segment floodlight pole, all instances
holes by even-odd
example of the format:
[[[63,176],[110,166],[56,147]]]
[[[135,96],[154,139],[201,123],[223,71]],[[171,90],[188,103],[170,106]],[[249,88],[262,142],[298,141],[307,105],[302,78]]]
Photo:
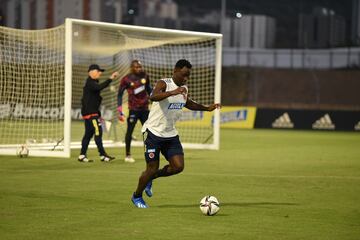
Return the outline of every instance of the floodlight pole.
[[[221,0],[221,10],[220,25],[220,33],[224,34],[224,23],[226,16],[226,0]]]

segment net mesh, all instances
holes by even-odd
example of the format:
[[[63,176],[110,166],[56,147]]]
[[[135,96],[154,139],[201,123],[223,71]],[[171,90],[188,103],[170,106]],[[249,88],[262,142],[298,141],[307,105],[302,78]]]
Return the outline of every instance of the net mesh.
[[[208,37],[196,37],[165,32],[147,32],[139,30],[133,30],[110,27],[86,26],[79,24],[74,24],[73,29],[74,34],[73,39],[73,87],[73,109],[80,109],[80,103],[83,85],[87,76],[87,68],[89,64],[95,63],[106,69],[101,80],[107,79],[114,70],[120,72],[120,78],[113,82],[111,87],[102,91],[103,102],[102,113],[105,120],[110,123],[108,131],[103,138],[109,140],[124,141],[126,129],[126,123],[118,123],[117,118],[117,93],[121,78],[128,74],[131,61],[137,59],[141,61],[145,71],[149,74],[152,87],[158,79],[171,77],[174,66],[177,60],[184,58],[190,61],[193,65],[190,82],[188,80],[189,93],[194,100],[203,104],[210,104],[214,102],[215,71],[216,59],[216,44],[215,39]],[[213,142],[212,113],[186,111],[177,126],[182,141],[186,143],[208,144]],[[140,121],[134,130],[133,139],[142,140]],[[82,134],[73,134],[73,141],[81,141]],[[123,97],[123,103],[126,109],[127,97],[126,93]],[[73,127],[82,123],[72,123]]]
[[[2,27],[0,27],[0,121],[0,145],[18,144],[27,144],[30,146],[34,144],[45,143],[43,144],[56,143],[62,140],[63,136],[64,76],[64,26],[41,31],[33,31],[19,30]]]
[[[105,132],[103,137],[105,143],[116,142],[124,142],[126,127],[126,123],[120,123],[117,119],[117,94],[121,78],[128,74],[131,61],[137,59],[141,61],[145,71],[149,74],[152,87],[158,79],[171,77],[174,66],[177,60],[184,58],[190,61],[193,66],[191,77],[188,82],[189,94],[195,101],[205,104],[213,103],[214,97],[216,59],[216,39],[208,36],[200,37],[189,34],[181,34],[170,31],[145,30],[140,28],[131,28],[113,24],[101,26],[77,23],[72,23],[72,72],[71,137],[72,143],[79,143],[84,133],[84,125],[80,114],[82,92],[85,81],[88,75],[87,70],[89,65],[95,63],[106,69],[100,81],[106,80],[114,71],[120,72],[120,77],[113,82],[110,87],[102,91],[103,102],[101,108],[102,115],[105,120],[104,128]],[[0,149],[17,147],[26,144],[29,148],[33,147],[44,146],[44,150],[63,150],[64,138],[65,51],[65,25],[51,29],[31,31],[0,27]],[[177,125],[183,143],[213,144],[213,113],[185,111],[183,117]],[[133,139],[142,141],[140,121],[134,130]],[[123,107],[127,115],[127,93],[123,97]]]

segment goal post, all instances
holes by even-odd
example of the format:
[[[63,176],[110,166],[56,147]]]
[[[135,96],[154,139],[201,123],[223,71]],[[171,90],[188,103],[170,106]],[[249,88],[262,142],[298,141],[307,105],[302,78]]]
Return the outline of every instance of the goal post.
[[[64,89],[65,87],[64,96],[64,110],[65,108],[64,115],[64,157],[70,157],[71,153],[71,120],[72,98],[72,45],[72,40],[73,36],[72,31],[73,33],[72,23],[70,19],[65,19],[65,56],[64,69],[65,73],[64,74]]]
[[[160,79],[172,76],[173,67],[178,59],[185,58],[193,64],[192,74],[188,83],[190,94],[195,101],[205,104],[220,102],[221,80],[222,34],[217,34],[134,26],[73,19],[66,19],[65,24],[56,28],[36,31],[18,30],[0,27],[1,54],[0,83],[2,88],[0,96],[0,109],[6,109],[5,113],[0,113],[0,154],[14,154],[19,146],[27,144],[30,155],[46,156],[69,157],[71,148],[80,148],[84,129],[80,114],[82,90],[87,74],[88,65],[95,63],[106,69],[100,81],[109,77],[113,71],[118,71],[121,76],[102,92],[103,101],[100,109],[103,117],[104,143],[105,147],[124,146],[126,123],[120,123],[117,119],[117,93],[121,77],[125,76],[129,71],[130,62],[135,58],[141,61],[145,71],[149,74],[152,86]],[[184,148],[218,149],[220,136],[220,111],[209,112],[185,111],[177,126]],[[141,124],[137,123],[133,136],[132,146],[142,146]],[[122,100],[126,115],[127,98],[126,93]],[[24,112],[18,114],[20,106]],[[21,75],[16,71],[26,72]],[[96,146],[91,142],[90,147]],[[17,131],[10,131],[13,127]],[[9,57],[14,54],[18,57]]]

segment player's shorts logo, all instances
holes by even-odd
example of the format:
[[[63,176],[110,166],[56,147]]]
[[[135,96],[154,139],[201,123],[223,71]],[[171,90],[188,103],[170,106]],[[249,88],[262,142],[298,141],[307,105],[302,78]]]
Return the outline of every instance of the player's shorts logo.
[[[168,107],[168,109],[182,109],[185,105],[185,103],[170,103]]]
[[[151,159],[155,157],[155,154],[152,152],[149,153],[149,158],[151,158]]]

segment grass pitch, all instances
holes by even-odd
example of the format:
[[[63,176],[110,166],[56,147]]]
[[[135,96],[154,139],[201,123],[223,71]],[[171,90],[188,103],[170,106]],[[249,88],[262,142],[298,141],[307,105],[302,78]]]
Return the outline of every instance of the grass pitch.
[[[79,151],[73,151],[72,159],[0,157],[0,239],[153,239],[277,239],[360,239],[360,133],[304,131],[252,130],[221,129],[221,151],[199,150],[185,150],[185,171],[179,175],[155,180],[153,185],[154,197],[145,199],[150,206],[150,209],[137,209],[130,203],[130,197],[136,186],[138,177],[145,165],[143,158],[142,148],[133,148],[134,157],[138,160],[135,164],[127,164],[123,163],[124,149],[111,149],[107,151],[119,159],[107,164],[99,161],[95,150],[90,150],[88,155],[98,160],[92,164],[79,163],[75,160]],[[208,194],[214,195],[219,199],[221,206],[220,212],[212,217],[202,215],[199,209],[199,199]]]

